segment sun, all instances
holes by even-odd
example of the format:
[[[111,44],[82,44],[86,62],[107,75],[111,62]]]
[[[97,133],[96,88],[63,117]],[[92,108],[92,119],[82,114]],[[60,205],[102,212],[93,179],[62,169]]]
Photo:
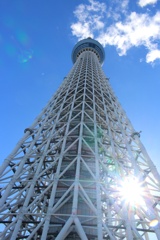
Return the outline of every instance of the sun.
[[[119,190],[121,198],[126,202],[132,205],[138,205],[144,203],[143,197],[144,195],[144,188],[142,187],[142,183],[139,182],[137,178],[133,177],[127,177],[121,182]]]

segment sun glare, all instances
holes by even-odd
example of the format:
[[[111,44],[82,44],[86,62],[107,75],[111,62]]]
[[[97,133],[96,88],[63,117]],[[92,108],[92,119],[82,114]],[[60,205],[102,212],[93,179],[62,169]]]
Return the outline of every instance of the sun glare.
[[[137,179],[133,177],[128,178],[130,177],[126,178],[122,183],[121,181],[120,194],[122,198],[122,199],[131,204],[138,204],[138,205],[143,203],[143,199],[142,197],[144,192],[142,187],[141,184],[142,183],[139,183]]]
[[[157,219],[153,219],[150,223],[150,225],[149,223],[150,227],[156,227],[158,224],[159,223]]]

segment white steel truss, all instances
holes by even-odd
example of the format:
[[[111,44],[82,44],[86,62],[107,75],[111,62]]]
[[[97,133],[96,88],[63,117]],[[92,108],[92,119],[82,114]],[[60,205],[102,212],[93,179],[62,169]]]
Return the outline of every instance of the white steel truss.
[[[76,51],[75,64],[61,86],[31,126],[25,129],[25,133],[23,137],[18,143],[13,151],[4,162],[0,169],[1,179],[0,222],[5,226],[0,235],[0,239],[11,240],[20,239],[49,240],[54,239],[58,240],[67,239],[100,240],[104,239],[119,240],[125,239],[132,240],[140,239],[149,240],[151,235],[160,240],[160,177],[139,138],[139,133],[135,131],[120,104],[115,96],[101,67],[101,56],[98,49],[94,49],[98,42],[87,38],[83,43],[91,42],[96,45],[84,46]],[[135,178],[141,188],[141,200],[132,202],[124,198],[122,189],[123,183],[127,179],[128,183]]]

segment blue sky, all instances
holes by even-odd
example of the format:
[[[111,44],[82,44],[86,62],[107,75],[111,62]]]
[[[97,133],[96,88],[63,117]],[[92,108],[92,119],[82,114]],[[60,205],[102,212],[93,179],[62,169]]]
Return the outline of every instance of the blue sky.
[[[114,91],[137,132],[142,130],[141,139],[153,161],[160,172],[160,160],[159,156],[160,142],[160,112],[159,108],[160,96],[160,1],[154,0],[113,0],[101,0],[97,1],[91,0],[61,0],[57,1],[49,0],[34,0],[30,1],[26,0],[0,0],[0,71],[1,75],[0,86],[1,91],[0,98],[1,119],[0,128],[0,154],[1,162],[9,154],[16,144],[19,139],[23,136],[24,129],[30,125],[60,85],[64,78],[72,67],[71,56],[72,49],[78,40],[85,38],[89,36],[99,40],[105,48],[106,57],[103,67],[104,72],[109,78]]]

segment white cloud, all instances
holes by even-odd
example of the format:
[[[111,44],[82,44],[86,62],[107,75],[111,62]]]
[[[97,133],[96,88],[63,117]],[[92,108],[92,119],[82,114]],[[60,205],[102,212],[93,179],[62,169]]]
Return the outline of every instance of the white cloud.
[[[77,18],[77,22],[71,25],[72,33],[73,35],[78,37],[79,40],[85,38],[89,37],[93,37],[99,41],[103,46],[110,45],[115,46],[120,56],[125,55],[130,48],[133,47],[144,46],[148,52],[146,56],[146,61],[147,63],[155,61],[159,56],[159,51],[157,42],[160,40],[160,11],[155,14],[156,15],[151,16],[147,13],[143,13],[139,14],[135,12],[128,13],[128,0],[121,1],[121,5],[119,5],[119,1],[115,0],[113,4],[113,1],[108,9],[104,3],[92,0],[89,0],[89,4],[80,4],[76,9],[74,13],[76,18]],[[112,16],[113,8],[116,1],[118,3],[115,13],[118,16]]]
[[[151,62],[152,64],[156,59],[160,59],[160,50],[156,49],[155,50],[151,50],[147,55],[146,58],[146,62],[149,63]]]
[[[89,11],[93,11],[96,12],[100,11],[104,12],[106,9],[106,7],[105,3],[101,3],[97,1],[93,0],[89,0],[89,3],[92,5],[86,5],[86,9]]]
[[[145,7],[146,5],[153,4],[157,3],[158,0],[139,0],[138,4],[142,7]]]
[[[117,21],[117,20],[121,19],[122,16],[127,14],[128,8],[129,0],[120,0],[122,1],[116,0],[108,0],[107,2],[108,4],[106,8],[107,8],[106,14],[107,18],[111,18],[113,21]]]
[[[76,22],[78,23],[72,24],[72,34],[78,37],[79,40],[89,37],[93,38],[94,37],[93,34],[90,29],[89,23],[85,22],[87,23],[82,24],[81,22]]]
[[[117,22],[106,29],[105,33],[101,33],[97,38],[104,46],[108,44],[110,45],[114,45],[117,49],[119,53],[119,55],[125,55],[128,49],[129,49],[134,46],[144,46],[149,50],[153,49],[153,45],[155,48],[155,44],[154,41],[158,39],[160,39],[160,12],[156,12],[155,16],[151,17],[147,14],[138,14],[134,12],[132,12],[125,20],[124,22]]]
[[[121,6],[123,13],[127,13],[126,12],[128,8],[128,6],[129,0],[124,0],[122,1],[121,2]]]
[[[87,37],[93,37],[93,33],[94,31],[98,31],[104,28],[104,24],[102,20],[103,19],[103,15],[106,11],[106,5],[103,3],[99,3],[98,1],[90,0],[89,1],[90,5],[84,4],[80,4],[76,9],[74,12],[74,14],[78,20],[78,22],[74,23],[71,25],[72,33],[73,35],[77,36],[79,40],[80,40]]]

